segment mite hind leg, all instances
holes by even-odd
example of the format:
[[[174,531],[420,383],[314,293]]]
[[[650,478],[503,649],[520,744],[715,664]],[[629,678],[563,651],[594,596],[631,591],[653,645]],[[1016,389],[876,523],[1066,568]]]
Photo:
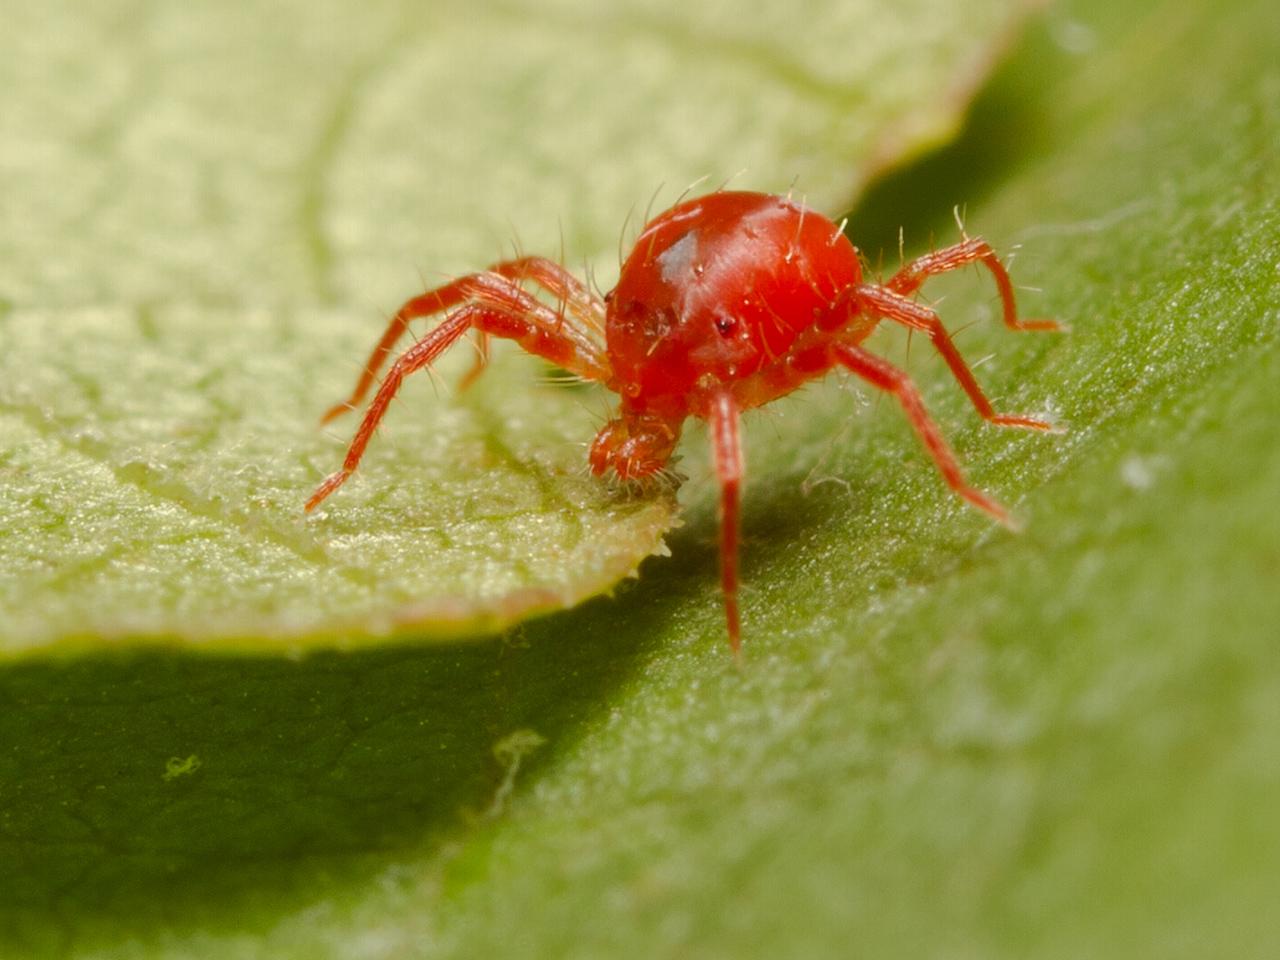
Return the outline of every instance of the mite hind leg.
[[[915,293],[929,277],[955,270],[974,263],[981,263],[991,272],[996,283],[1002,305],[1003,322],[1011,329],[1029,331],[1055,331],[1060,329],[1059,323],[1048,319],[1022,320],[1018,318],[1014,290],[1010,276],[991,246],[984,239],[967,237],[961,242],[918,257],[904,265],[884,286],[894,293],[907,297]]]
[[[1005,508],[984,493],[969,485],[955,456],[936,425],[930,417],[916,388],[905,372],[883,359],[856,346],[841,344],[834,347],[835,356],[841,365],[879,389],[895,395],[916,432],[926,447],[945,480],[952,490],[972,505],[986,512],[1005,525],[1011,527],[1015,525]]]
[[[933,310],[884,287],[873,285],[863,285],[856,288],[855,297],[861,306],[873,313],[926,333],[969,398],[973,406],[983,418],[994,424],[1040,430],[1053,429],[1051,424],[1033,417],[997,413],[953,342],[937,314]]]

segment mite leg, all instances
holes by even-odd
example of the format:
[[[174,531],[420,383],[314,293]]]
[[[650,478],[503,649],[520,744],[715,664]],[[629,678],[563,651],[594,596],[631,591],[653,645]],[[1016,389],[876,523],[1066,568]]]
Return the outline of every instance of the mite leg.
[[[908,297],[916,292],[929,277],[957,269],[972,263],[981,262],[993,275],[1001,298],[1004,324],[1014,330],[1059,330],[1059,325],[1053,320],[1020,320],[1017,315],[1015,295],[1009,274],[989,244],[980,238],[967,238],[961,242],[919,257],[904,265],[885,285],[892,292]]]
[[[356,469],[375,430],[405,378],[433,361],[470,329],[474,328],[483,336],[499,336],[515,340],[526,350],[589,379],[597,379],[599,373],[590,358],[583,358],[575,341],[548,326],[545,317],[538,315],[520,315],[478,303],[469,303],[448,316],[398,359],[381,384],[350,444],[342,468],[325,479],[306,502],[305,510],[312,510],[344,483]]]
[[[896,396],[916,431],[930,453],[949,486],[966,501],[988,513],[1007,526],[1014,527],[1013,522],[1004,508],[985,494],[969,486],[953,453],[927,412],[917,390],[905,372],[883,359],[855,346],[839,344],[833,348],[836,357],[842,365],[876,387]]]
[[[478,333],[475,340],[475,344],[477,352],[475,360],[471,368],[463,377],[458,385],[459,392],[467,390],[483,372],[487,365],[489,357],[490,337],[485,333]]]
[[[471,300],[521,313],[549,318],[557,327],[566,325],[584,354],[603,358],[597,335],[603,329],[596,314],[603,315],[603,308],[596,309],[596,300],[576,278],[550,260],[531,257],[497,263],[485,272],[465,276],[406,301],[394,315],[369,357],[349,397],[329,409],[321,419],[325,423],[358,406],[376,379],[382,366],[413,320],[445,311]],[[565,325],[563,311],[557,313],[536,300],[518,285],[527,277],[542,286],[573,309],[578,324]],[[464,378],[464,385],[469,385],[483,368],[483,361]]]
[[[721,578],[730,644],[736,655],[740,648],[741,636],[738,602],[738,578],[739,504],[743,465],[739,432],[740,409],[731,394],[726,393],[718,396],[713,403],[710,414],[711,437],[717,473],[721,488],[720,511],[721,531],[720,554]]]
[[[531,256],[494,264],[489,270],[518,283],[529,281],[543,288],[558,301],[556,315],[560,321],[573,320],[590,335],[602,339],[604,335],[604,304],[589,291],[587,287],[558,263],[543,257]],[[476,362],[460,382],[459,389],[464,390],[470,387],[486,367],[489,353],[489,337],[481,333],[477,338],[478,353]]]
[[[323,416],[320,422],[325,423],[358,406],[377,377],[382,366],[401,337],[408,331],[410,322],[456,306],[473,295],[477,275],[469,275],[414,297],[405,302],[392,317],[382,336],[369,356],[348,399],[334,405]]]
[[[603,336],[605,310],[603,302],[572,274],[559,264],[544,257],[531,256],[498,264],[491,268],[495,272],[519,280],[529,280],[546,290],[568,309],[572,315],[589,329]]]
[[[980,415],[989,422],[1000,425],[1042,430],[1052,429],[1050,424],[1038,419],[1020,415],[997,414],[937,315],[933,310],[883,287],[865,284],[854,289],[854,298],[863,308],[909,327],[926,332]]]
[[[347,480],[357,467],[373,434],[405,377],[429,364],[468,330],[472,325],[475,308],[463,308],[445,320],[401,356],[393,366],[379,388],[350,444],[341,469],[330,475],[317,487],[305,504],[305,511],[310,512]]]

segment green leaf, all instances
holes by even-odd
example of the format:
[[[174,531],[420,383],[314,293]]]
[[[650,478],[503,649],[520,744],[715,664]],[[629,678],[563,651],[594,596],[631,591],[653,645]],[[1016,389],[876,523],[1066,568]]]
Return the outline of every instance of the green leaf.
[[[467,398],[422,381],[405,390],[354,481],[308,522],[300,507],[319,480],[339,465],[351,425],[321,433],[315,419],[347,391],[390,311],[434,277],[476,270],[502,255],[514,228],[528,250],[562,255],[606,279],[622,225],[666,178],[664,203],[697,177],[720,179],[747,165],[753,187],[784,189],[793,176],[826,208],[850,197],[874,168],[947,133],[1022,6],[998,0],[915,27],[918,10],[817,2],[724,25],[722,14],[663,1],[609,13],[578,2],[487,10],[388,2],[349,8],[298,3],[259,8],[34,5],[14,12],[0,56],[6,243],[0,275],[0,389],[1,511],[0,656],[160,641],[217,649],[280,651],[355,645],[407,633],[422,639],[484,634],[608,590],[662,546],[677,509],[672,490],[656,487],[642,497],[586,477],[584,448],[607,413],[610,397],[538,384],[537,366],[503,357]],[[861,19],[877,14],[880,40],[847,57]],[[470,360],[465,347],[439,365],[444,384],[455,384]],[[907,42],[928,56],[898,58]],[[800,23],[826,24],[812,40]]]
[[[7,954],[109,957],[831,956],[1266,957],[1280,936],[1271,902],[1280,880],[1280,650],[1275,641],[1280,533],[1278,270],[1280,92],[1271,1],[1116,4],[1079,0],[1047,18],[979,104],[961,143],[878,187],[856,211],[852,233],[870,257],[895,262],[899,223],[913,249],[955,237],[951,205],[967,204],[967,229],[1010,251],[1025,310],[1071,323],[1069,336],[1012,335],[994,324],[989,278],[969,272],[928,286],[953,330],[964,352],[1003,409],[1051,409],[1070,431],[1048,438],[983,427],[926,345],[885,336],[877,345],[908,366],[976,483],[1012,505],[1027,525],[1021,536],[998,530],[948,494],[893,406],[833,381],[765,410],[748,432],[743,666],[726,655],[715,573],[714,488],[696,442],[687,444],[686,524],[670,537],[672,559],[651,562],[621,595],[529,624],[504,644],[319,653],[305,658],[199,658],[153,650],[126,657],[20,660],[0,671],[0,931]]]
[[[474,395],[452,403],[425,378],[408,388],[357,478],[312,519],[304,516],[301,503],[318,479],[340,462],[341,447],[315,426],[319,398],[339,396],[361,345],[346,318],[333,312],[283,315],[265,312],[98,310],[13,312],[3,374],[9,385],[0,432],[9,480],[0,491],[0,510],[13,527],[0,541],[0,562],[9,573],[4,590],[4,650],[15,653],[152,638],[193,643],[203,648],[291,649],[315,643],[353,645],[407,630],[436,637],[500,628],[534,613],[574,604],[613,585],[660,545],[676,506],[670,489],[642,498],[594,481],[583,468],[583,436],[590,436],[591,415],[579,392],[538,385],[534,367],[506,354],[490,367]],[[455,363],[445,363],[445,377],[456,380]],[[57,342],[57,365],[46,360]],[[75,338],[59,340],[69,325]]]

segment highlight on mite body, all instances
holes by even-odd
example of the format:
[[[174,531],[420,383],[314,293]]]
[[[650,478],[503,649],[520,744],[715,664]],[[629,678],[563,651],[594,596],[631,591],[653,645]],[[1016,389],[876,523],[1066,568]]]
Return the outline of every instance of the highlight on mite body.
[[[625,260],[615,288],[600,297],[556,262],[535,255],[504,261],[411,298],[395,313],[348,398],[327,411],[325,421],[360,405],[412,320],[442,314],[438,323],[396,359],[370,402],[340,469],[324,480],[305,503],[311,512],[355,471],[379,422],[406,377],[429,364],[471,330],[481,338],[480,357],[464,384],[483,369],[488,337],[502,337],[586,380],[599,382],[621,398],[616,415],[600,430],[588,452],[591,471],[631,479],[651,478],[666,469],[689,416],[708,421],[720,491],[720,567],[729,639],[736,652],[741,636],[738,596],[739,499],[744,467],[738,426],[742,412],[770,402],[838,367],[895,397],[952,491],[1006,525],[1010,516],[998,502],[970,485],[907,373],[861,345],[883,319],[926,334],[980,415],[993,424],[1041,430],[1051,425],[1034,417],[996,413],[936,313],[913,298],[928,277],[979,263],[994,276],[1005,325],[1014,330],[1056,330],[1053,320],[1019,320],[1010,276],[987,242],[971,237],[905,263],[885,284],[864,281],[858,252],[839,226],[788,197],[740,191],[720,191],[679,203],[646,224]],[[545,304],[531,290],[542,290],[557,306]]]

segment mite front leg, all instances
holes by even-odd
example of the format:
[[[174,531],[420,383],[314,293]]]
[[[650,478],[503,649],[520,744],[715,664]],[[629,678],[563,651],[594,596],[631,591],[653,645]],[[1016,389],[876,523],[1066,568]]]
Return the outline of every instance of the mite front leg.
[[[965,500],[988,513],[1005,525],[1011,527],[1015,526],[1005,509],[985,494],[969,486],[953,453],[929,415],[916,388],[906,373],[883,359],[855,346],[840,344],[833,347],[836,358],[842,365],[876,387],[896,396],[920,438],[950,487]]]
[[[571,318],[587,331],[602,338],[604,334],[603,322],[604,306],[580,281],[560,265],[544,257],[531,256],[499,263],[490,267],[490,271],[518,283],[529,281],[539,286],[558,300],[559,304],[556,314],[558,321],[565,319],[565,310],[570,311]],[[467,390],[486,368],[489,356],[489,334],[481,333],[476,337],[477,349],[476,361],[459,383],[459,390]]]
[[[740,410],[731,394],[724,393],[714,399],[710,413],[711,436],[717,473],[721,489],[720,510],[721,532],[720,555],[721,578],[730,644],[736,655],[740,649],[741,635],[738,602],[738,548],[740,519],[739,512],[740,490],[743,466],[739,429]]]
[[[1051,424],[1038,419],[1020,415],[997,414],[965,361],[955,346],[937,314],[932,310],[884,287],[866,284],[855,288],[854,298],[863,309],[927,333],[935,347],[942,356],[980,415],[990,423],[1041,430],[1051,429]]]
[[[970,264],[980,262],[987,267],[994,277],[1002,303],[1004,324],[1011,329],[1053,331],[1061,329],[1053,320],[1022,320],[1018,319],[1013,285],[1007,271],[989,244],[980,238],[967,238],[961,242],[914,259],[901,268],[884,286],[893,292],[908,297],[915,293],[929,277],[954,270]]]
[[[579,281],[557,264],[540,257],[528,257],[494,264],[485,272],[468,275],[412,298],[399,308],[371,353],[349,397],[329,409],[322,418],[323,424],[358,406],[376,379],[380,370],[396,344],[408,330],[411,321],[454,308],[469,300],[523,314],[540,316],[555,327],[570,327],[566,332],[577,341],[580,351],[586,354],[601,352],[595,340],[602,330],[603,307]],[[561,300],[572,312],[576,325],[564,325],[564,314],[551,311],[518,285],[527,278]],[[463,387],[468,386],[484,368],[488,342],[480,336],[480,360],[464,378]]]
[[[459,310],[432,330],[420,341],[403,354],[392,367],[367,411],[350,444],[342,468],[329,476],[317,487],[305,504],[305,511],[310,512],[345,482],[356,469],[375,430],[405,378],[433,361],[470,328],[478,308],[471,307]]]
[[[305,509],[311,511],[337,489],[355,471],[376,428],[405,378],[435,360],[472,327],[483,337],[498,336],[514,340],[524,349],[587,379],[603,379],[606,371],[599,367],[594,357],[583,355],[577,342],[562,332],[555,330],[542,311],[551,312],[531,299],[533,310],[527,315],[510,313],[505,309],[479,303],[469,303],[451,314],[399,358],[388,373],[368,409],[350,445],[341,469],[325,479],[306,502]]]
[[[485,333],[478,333],[475,338],[476,356],[472,366],[459,382],[458,388],[460,392],[468,390],[484,371],[488,364],[490,348],[490,336]]]
[[[559,264],[544,257],[530,256],[495,265],[492,270],[519,280],[528,280],[541,287],[558,300],[563,307],[567,307],[573,316],[588,328],[603,335],[605,308],[603,302],[572,274]]]
[[[397,311],[369,356],[351,393],[347,399],[332,406],[322,417],[321,423],[327,423],[346,412],[357,407],[375,381],[382,366],[401,337],[407,332],[412,321],[455,307],[474,294],[480,274],[472,274],[409,299]]]

